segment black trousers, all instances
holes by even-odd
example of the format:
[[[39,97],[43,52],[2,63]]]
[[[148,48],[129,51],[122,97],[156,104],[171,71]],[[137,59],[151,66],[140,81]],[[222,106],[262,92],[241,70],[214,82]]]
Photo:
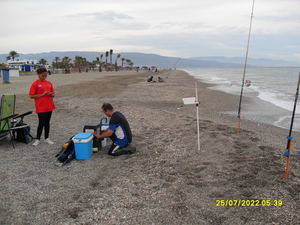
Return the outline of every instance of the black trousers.
[[[133,152],[131,151],[126,148],[128,145],[124,147],[121,147],[117,145],[114,143],[113,142],[108,152],[108,154],[113,156],[117,156],[125,154],[130,154]]]
[[[45,139],[47,139],[49,137],[50,127],[50,123],[52,112],[51,110],[50,112],[38,113],[38,117],[39,121],[37,132],[37,139],[40,140],[42,134],[43,128],[44,130]]]

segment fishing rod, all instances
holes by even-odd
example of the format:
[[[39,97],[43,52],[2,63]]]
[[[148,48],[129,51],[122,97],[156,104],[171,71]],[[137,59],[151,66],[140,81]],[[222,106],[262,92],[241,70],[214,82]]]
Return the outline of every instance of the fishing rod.
[[[195,81],[195,91],[196,107],[196,113],[197,129],[197,135],[198,147],[198,151],[200,151],[200,131],[199,116],[199,105],[198,92],[198,88],[197,81]]]
[[[182,58],[177,58],[179,59],[175,62],[174,67],[175,71],[176,70],[176,66],[177,64],[181,59]]]
[[[238,111],[237,120],[238,124],[237,125],[237,129],[240,130],[241,116],[241,107],[243,95],[243,93],[245,82],[245,78],[247,67],[248,57],[250,42],[250,40],[252,28],[253,14],[254,10],[255,0],[253,0],[251,16],[250,21],[249,31],[248,36],[247,46],[245,60],[243,72],[243,75],[241,89],[239,101]]]
[[[176,71],[176,66],[179,61],[182,59],[180,58],[178,58],[176,62],[173,64],[173,67]],[[169,70],[168,68],[168,71],[166,75],[167,76],[169,76],[170,75],[172,71],[171,72],[172,68],[172,66]]]
[[[293,146],[292,145],[292,141],[294,138],[292,137],[292,133],[294,121],[296,110],[297,103],[299,94],[300,76],[300,72],[299,74],[297,88],[295,96],[294,106],[292,115],[290,127],[289,134],[287,138],[288,139],[287,144],[287,148],[286,146],[287,152],[283,155],[287,157],[286,159],[285,174],[285,178],[288,179],[289,175],[289,170],[291,158],[290,159],[290,154]]]

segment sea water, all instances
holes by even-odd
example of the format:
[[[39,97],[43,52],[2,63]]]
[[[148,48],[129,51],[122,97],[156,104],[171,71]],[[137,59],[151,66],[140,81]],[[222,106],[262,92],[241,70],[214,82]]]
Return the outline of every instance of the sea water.
[[[274,119],[274,113],[271,109],[269,113],[271,119],[260,117],[261,113],[258,107],[253,113],[257,114],[255,118],[261,122],[270,123],[278,127],[289,128],[290,126],[291,117],[294,105],[295,96],[300,68],[292,67],[293,68],[287,67],[249,67],[246,72],[245,79],[251,81],[250,87],[244,87],[244,95],[254,98],[258,98],[282,109],[279,114],[277,112]],[[184,70],[193,76],[205,82],[215,84],[212,89],[218,90],[236,95],[240,95],[243,72],[243,68],[185,68]],[[294,130],[300,131],[300,98],[299,100],[296,112],[294,124]]]

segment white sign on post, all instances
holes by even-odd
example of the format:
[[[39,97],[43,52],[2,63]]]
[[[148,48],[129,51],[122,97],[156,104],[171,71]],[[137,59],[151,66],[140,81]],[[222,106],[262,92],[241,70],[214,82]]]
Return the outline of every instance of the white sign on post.
[[[186,105],[193,104],[197,104],[196,99],[195,97],[191,97],[187,98],[183,98],[183,103]]]
[[[200,151],[200,136],[199,119],[199,104],[198,97],[197,82],[195,82],[195,87],[196,97],[183,98],[183,101],[184,105],[196,105],[196,109],[197,109],[196,113],[197,123],[197,129],[198,145],[198,151]]]

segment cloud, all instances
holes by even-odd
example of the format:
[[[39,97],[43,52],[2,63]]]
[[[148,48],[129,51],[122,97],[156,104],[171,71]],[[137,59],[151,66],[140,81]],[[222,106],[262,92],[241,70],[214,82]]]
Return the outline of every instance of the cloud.
[[[103,11],[103,12],[85,13],[78,13],[66,16],[69,17],[75,18],[88,17],[88,18],[90,17],[97,20],[111,21],[120,20],[131,20],[134,18],[130,16],[122,13],[118,13],[113,11]]]
[[[137,22],[132,16],[122,13],[111,11],[101,11],[103,12],[83,13],[78,13],[65,16],[64,18],[71,20],[72,23],[77,25],[84,29],[88,29],[92,30],[94,34],[98,34],[106,31],[107,30],[111,31],[112,30],[122,31],[147,29],[149,27],[147,23]]]
[[[103,50],[111,48],[127,51],[143,51],[162,54],[173,54],[177,56],[197,56],[214,55],[237,56],[243,55],[247,39],[252,1],[230,0],[213,0],[207,1],[191,0],[187,1],[181,0],[142,0],[116,0],[112,1],[94,0],[0,0],[1,9],[0,20],[0,53],[15,49],[23,53],[59,50]],[[299,0],[261,0],[256,2],[255,7],[250,51],[251,57],[275,56],[296,57],[299,52],[300,20],[299,12],[300,8]]]
[[[187,57],[191,55],[197,56],[218,55],[218,54],[232,56],[239,56],[244,54],[244,47],[245,42],[244,37],[240,36],[236,36],[226,37],[220,40],[217,35],[208,35],[204,36],[196,33],[192,35],[189,33],[169,33],[167,34],[156,34],[138,35],[132,34],[126,37],[112,37],[111,42],[115,44],[131,46],[136,46],[135,49],[139,49],[146,52],[155,53],[155,51],[149,51],[149,49],[153,49],[172,53],[176,56],[183,56]]]

